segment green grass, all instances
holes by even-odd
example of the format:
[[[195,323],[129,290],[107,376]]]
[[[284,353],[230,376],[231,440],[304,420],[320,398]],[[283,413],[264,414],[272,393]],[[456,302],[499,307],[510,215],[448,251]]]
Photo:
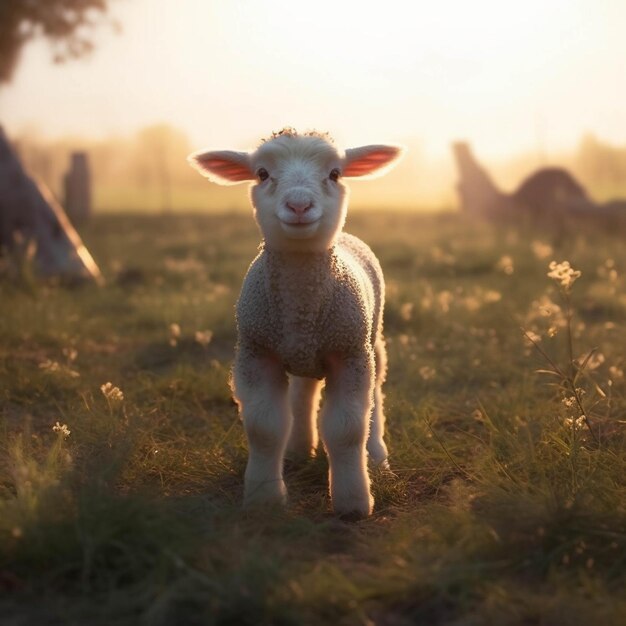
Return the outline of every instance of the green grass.
[[[101,215],[83,235],[107,280],[103,288],[66,289],[49,285],[0,283],[0,611],[2,625],[365,624],[396,625],[577,625],[626,623],[626,537],[625,370],[626,254],[622,237],[597,230],[570,231],[553,252],[539,260],[536,242],[550,243],[549,234],[469,222],[458,216],[354,213],[347,228],[368,241],[380,257],[388,282],[386,321],[390,363],[386,392],[389,448],[396,477],[373,475],[376,509],[371,519],[348,525],[330,515],[324,454],[302,467],[288,468],[289,508],[244,514],[240,509],[246,442],[227,384],[235,336],[233,308],[243,276],[259,242],[256,227],[248,216]],[[575,429],[565,420],[579,417],[562,402],[569,396],[558,377],[540,373],[551,365],[523,336],[520,326],[541,336],[542,351],[567,370],[568,345],[561,315],[544,316],[540,298],[563,304],[556,284],[545,275],[551,259],[568,260],[584,273],[571,290],[574,357],[598,349],[578,384],[597,443],[586,428]],[[123,391],[123,401],[108,400],[99,388],[108,381]],[[212,331],[208,346],[196,341],[196,331]],[[52,430],[56,422],[67,425],[71,435]]]

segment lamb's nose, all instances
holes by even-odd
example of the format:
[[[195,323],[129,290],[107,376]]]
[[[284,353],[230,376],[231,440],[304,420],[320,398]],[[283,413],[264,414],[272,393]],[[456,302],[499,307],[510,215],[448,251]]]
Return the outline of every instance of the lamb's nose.
[[[311,201],[287,201],[286,206],[298,216],[302,215],[313,206]]]

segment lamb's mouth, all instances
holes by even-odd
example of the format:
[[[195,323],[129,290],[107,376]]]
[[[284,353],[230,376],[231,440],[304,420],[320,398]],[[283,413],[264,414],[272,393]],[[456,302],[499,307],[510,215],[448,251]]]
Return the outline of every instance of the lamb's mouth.
[[[280,220],[281,227],[286,235],[291,238],[305,238],[314,235],[318,228],[320,221],[318,218],[317,220],[304,222],[288,222]]]

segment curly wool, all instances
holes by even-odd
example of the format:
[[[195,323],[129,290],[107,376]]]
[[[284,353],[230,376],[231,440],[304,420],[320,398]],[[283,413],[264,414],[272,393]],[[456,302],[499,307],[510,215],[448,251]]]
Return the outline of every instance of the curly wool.
[[[362,353],[365,345],[372,349],[377,339],[382,338],[382,306],[384,298],[384,280],[378,260],[369,247],[359,239],[346,233],[341,233],[331,249],[307,254],[269,250],[263,246],[248,270],[237,306],[237,319],[240,341],[257,347],[260,353],[268,350],[280,358],[286,370],[293,375],[320,379],[324,377],[326,368],[325,355],[336,353],[347,355]]]

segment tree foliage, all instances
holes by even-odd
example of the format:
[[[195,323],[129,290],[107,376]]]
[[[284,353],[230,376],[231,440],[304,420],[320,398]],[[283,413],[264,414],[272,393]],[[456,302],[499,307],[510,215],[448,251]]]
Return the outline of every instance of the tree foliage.
[[[36,37],[44,37],[51,43],[54,61],[60,62],[66,59],[78,57],[92,50],[92,44],[89,38],[90,30],[94,25],[102,20],[106,13],[108,0],[0,0],[0,84],[11,80],[24,44]]]

